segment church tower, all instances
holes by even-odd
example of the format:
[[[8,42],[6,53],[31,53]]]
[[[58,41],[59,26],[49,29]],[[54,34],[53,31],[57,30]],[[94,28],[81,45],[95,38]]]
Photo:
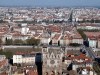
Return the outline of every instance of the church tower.
[[[58,49],[53,48],[49,48],[45,47],[42,49],[43,59],[43,63],[42,67],[43,71],[42,69],[42,75],[61,75],[62,73],[62,60],[63,54],[64,52],[59,48],[60,49],[56,48]]]

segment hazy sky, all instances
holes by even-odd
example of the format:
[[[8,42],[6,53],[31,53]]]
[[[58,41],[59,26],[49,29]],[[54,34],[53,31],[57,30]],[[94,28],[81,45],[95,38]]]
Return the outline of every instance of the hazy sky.
[[[100,6],[100,0],[0,0],[0,6]]]

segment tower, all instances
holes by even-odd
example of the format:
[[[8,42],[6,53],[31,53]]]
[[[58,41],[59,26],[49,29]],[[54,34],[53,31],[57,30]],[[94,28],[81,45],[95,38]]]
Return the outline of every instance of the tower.
[[[62,59],[64,51],[63,53],[62,49],[58,48],[60,49],[56,48],[49,48],[45,47],[42,49],[43,59],[43,63],[42,67],[43,71],[42,69],[42,75],[61,75],[62,73]]]

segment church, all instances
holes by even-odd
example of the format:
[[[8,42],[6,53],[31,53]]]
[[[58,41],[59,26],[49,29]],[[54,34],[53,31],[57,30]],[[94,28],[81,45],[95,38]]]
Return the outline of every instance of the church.
[[[60,48],[56,47],[58,48],[48,47],[43,47],[42,51],[43,57],[43,61],[42,72],[43,74],[41,75],[61,75],[62,73],[62,58],[64,54],[64,51]]]

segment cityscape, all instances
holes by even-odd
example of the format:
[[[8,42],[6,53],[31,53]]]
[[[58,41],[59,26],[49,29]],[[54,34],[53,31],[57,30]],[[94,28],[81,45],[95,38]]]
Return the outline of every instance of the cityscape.
[[[40,3],[34,6],[30,6],[32,5],[31,0],[29,4],[28,1],[22,3],[18,2],[20,4],[16,4],[12,2],[5,3],[6,0],[4,0],[4,4],[2,0],[0,6],[0,75],[100,75],[100,9],[98,6],[98,0],[95,3],[91,0],[92,3],[81,4],[83,5],[79,4],[77,5],[77,0],[75,3],[71,2],[68,5],[63,0],[61,5],[60,2],[62,1],[57,2],[57,6],[56,3],[50,3],[49,5],[49,0],[47,5],[46,7],[47,0],[46,3],[42,4],[45,0],[42,2],[40,1]],[[85,0],[84,1],[80,1],[80,3],[84,2]],[[97,8],[96,6],[95,8],[96,4],[97,2]],[[54,0],[55,2],[58,0]]]

